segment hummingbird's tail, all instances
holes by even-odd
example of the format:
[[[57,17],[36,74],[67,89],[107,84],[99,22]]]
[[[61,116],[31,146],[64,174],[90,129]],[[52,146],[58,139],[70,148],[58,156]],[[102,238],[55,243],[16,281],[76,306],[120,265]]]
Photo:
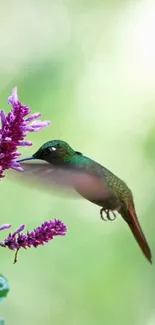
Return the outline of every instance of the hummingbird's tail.
[[[145,256],[152,265],[152,256],[151,251],[148,244],[141,227],[138,220],[134,207],[135,206],[130,205],[126,211],[124,209],[121,211],[120,212],[124,220],[126,221],[130,228],[134,236],[142,251]]]

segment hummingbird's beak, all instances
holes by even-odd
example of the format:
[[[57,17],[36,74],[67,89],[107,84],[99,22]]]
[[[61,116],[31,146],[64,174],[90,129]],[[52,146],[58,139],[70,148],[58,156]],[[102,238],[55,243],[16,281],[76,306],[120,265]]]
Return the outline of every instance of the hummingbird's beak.
[[[20,163],[24,161],[27,161],[35,159],[35,157],[33,155],[31,156],[17,160],[18,163]]]

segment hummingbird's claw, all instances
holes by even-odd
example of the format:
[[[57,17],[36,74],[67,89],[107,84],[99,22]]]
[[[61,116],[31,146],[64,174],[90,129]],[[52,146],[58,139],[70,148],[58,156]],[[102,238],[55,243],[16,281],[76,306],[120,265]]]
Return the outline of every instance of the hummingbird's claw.
[[[113,215],[113,218],[111,218],[108,220],[114,221],[116,218],[116,213],[113,211],[111,211]]]
[[[103,207],[100,211],[100,215],[102,220],[104,221],[108,221],[108,219],[107,213],[105,209]],[[107,219],[105,217],[104,219],[103,213],[105,212],[106,213]]]
[[[113,218],[110,217],[110,210],[102,208],[100,211],[100,215],[102,220],[105,221],[109,221],[107,220],[112,221],[114,221],[116,219],[116,215],[114,211],[111,211],[113,215]],[[103,213],[104,212],[105,213],[107,218],[104,218]]]

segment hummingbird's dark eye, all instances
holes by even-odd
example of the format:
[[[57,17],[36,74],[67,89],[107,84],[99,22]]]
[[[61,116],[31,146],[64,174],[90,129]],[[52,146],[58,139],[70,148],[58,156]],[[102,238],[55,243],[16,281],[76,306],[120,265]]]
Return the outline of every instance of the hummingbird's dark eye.
[[[54,147],[48,147],[47,149],[47,153],[54,153],[56,150],[56,148]]]

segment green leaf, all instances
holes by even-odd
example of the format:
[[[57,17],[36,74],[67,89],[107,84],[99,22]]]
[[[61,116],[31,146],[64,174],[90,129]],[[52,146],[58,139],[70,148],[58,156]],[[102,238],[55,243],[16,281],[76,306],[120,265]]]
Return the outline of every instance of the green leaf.
[[[0,274],[0,302],[1,302],[6,298],[8,293],[10,289],[8,281],[4,276]]]

